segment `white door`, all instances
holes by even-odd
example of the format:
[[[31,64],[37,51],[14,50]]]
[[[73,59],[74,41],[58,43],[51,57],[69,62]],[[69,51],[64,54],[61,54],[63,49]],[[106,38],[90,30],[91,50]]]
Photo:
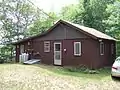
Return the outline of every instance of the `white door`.
[[[54,64],[57,65],[61,65],[61,42],[55,42],[54,45]]]

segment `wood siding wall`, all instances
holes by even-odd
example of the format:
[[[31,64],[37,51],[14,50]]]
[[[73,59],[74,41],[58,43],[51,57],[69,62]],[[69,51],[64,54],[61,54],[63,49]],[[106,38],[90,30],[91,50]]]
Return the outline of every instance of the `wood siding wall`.
[[[114,41],[104,40],[103,41],[105,45],[105,54],[101,56],[100,53],[100,44],[99,40],[92,39],[92,38],[82,33],[81,33],[77,30],[73,28],[66,26],[68,25],[61,24],[56,27],[50,33],[45,36],[39,38],[39,37],[25,42],[23,43],[18,44],[21,45],[25,45],[25,52],[32,53],[30,58],[39,58],[43,61],[40,62],[47,64],[54,64],[54,42],[56,42],[58,41],[62,43],[62,65],[65,66],[78,66],[82,64],[83,64],[90,68],[98,68],[106,66],[111,66],[115,58],[115,43]],[[82,46],[82,52],[81,56],[74,56],[74,42],[77,41],[81,42]],[[50,41],[50,52],[44,52],[44,41]],[[112,42],[114,45],[114,55],[111,55],[111,46]],[[19,49],[16,49],[16,52],[18,52],[16,55],[16,59],[18,62],[19,57]],[[33,52],[29,52],[28,49],[31,49],[32,51]],[[29,42],[31,43],[29,47],[28,45],[28,41]],[[64,52],[64,50],[65,49],[68,51]]]

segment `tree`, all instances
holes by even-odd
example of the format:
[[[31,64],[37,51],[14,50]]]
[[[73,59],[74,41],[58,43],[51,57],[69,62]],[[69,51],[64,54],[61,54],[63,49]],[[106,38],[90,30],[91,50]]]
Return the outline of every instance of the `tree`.
[[[60,13],[59,18],[70,21],[74,21],[73,20],[77,14],[79,10],[79,9],[78,5],[70,4],[72,5],[70,5],[63,7]]]
[[[108,4],[113,3],[113,0],[109,0],[109,3],[108,0],[82,0],[84,1],[80,2],[80,6],[79,7],[83,9],[83,11],[78,13],[75,17],[74,22],[80,24],[82,24],[89,27],[94,28],[100,31],[105,32],[105,27],[103,21],[103,20],[107,18],[107,16],[106,9]],[[81,4],[82,2],[82,6]],[[81,19],[78,19],[79,18]]]
[[[2,61],[7,59],[8,57],[11,61],[11,53],[10,53],[13,47],[13,46],[8,44],[6,43],[16,42],[14,41],[19,41],[21,39],[28,37],[28,30],[31,26],[37,19],[49,17],[47,16],[46,15],[46,14],[34,7],[31,3],[27,2],[27,0],[1,0],[0,3],[0,35],[2,38],[0,41],[0,43],[4,44],[0,48],[1,51],[0,58]],[[47,24],[44,24],[44,28],[46,25]]]
[[[117,2],[113,2],[115,3],[113,4],[108,5],[108,8],[106,10],[109,15],[108,19],[104,20],[104,22],[106,25],[106,33],[118,39],[120,39],[120,1],[115,1]]]
[[[4,0],[0,1],[0,16],[1,32],[0,30],[2,38],[2,43],[6,43],[20,40],[21,38],[25,38],[26,36],[25,32],[28,28],[31,23],[35,20],[36,16],[36,11],[33,6],[32,6],[25,0]]]
[[[33,24],[33,26],[32,24],[28,31],[28,35],[31,35],[29,36],[33,35],[32,36],[35,35],[42,33],[50,28],[54,23],[54,21],[56,21],[58,17],[57,16],[55,13],[52,12],[47,15],[52,16],[52,18],[47,17],[45,18],[38,18]]]

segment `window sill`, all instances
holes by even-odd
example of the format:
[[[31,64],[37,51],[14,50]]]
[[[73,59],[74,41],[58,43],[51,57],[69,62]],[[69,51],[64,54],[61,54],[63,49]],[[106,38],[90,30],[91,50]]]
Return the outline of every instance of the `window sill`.
[[[73,55],[76,56],[80,57],[82,55]]]
[[[44,51],[44,53],[50,53],[50,51]]]

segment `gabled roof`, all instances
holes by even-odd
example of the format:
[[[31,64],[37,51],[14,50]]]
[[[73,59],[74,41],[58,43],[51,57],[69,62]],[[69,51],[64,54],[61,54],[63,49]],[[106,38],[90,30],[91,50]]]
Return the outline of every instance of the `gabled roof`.
[[[47,34],[52,31],[55,27],[61,23],[65,24],[71,27],[75,28],[81,32],[84,32],[82,33],[86,34],[91,37],[95,39],[104,39],[116,41],[116,39],[111,37],[111,36],[105,34],[95,29],[83,26],[78,24],[72,23],[68,21],[62,20],[57,21],[50,29],[49,29],[45,32],[41,34],[39,34],[35,36],[30,37],[14,43],[12,44],[16,44],[24,42],[28,40],[33,39],[39,37],[41,37]]]

